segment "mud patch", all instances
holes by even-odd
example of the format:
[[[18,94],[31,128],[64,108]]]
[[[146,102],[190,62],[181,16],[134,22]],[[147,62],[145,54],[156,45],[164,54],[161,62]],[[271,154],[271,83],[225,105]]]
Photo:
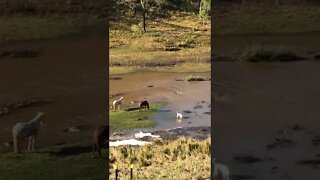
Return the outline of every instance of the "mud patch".
[[[298,165],[304,165],[309,166],[315,169],[319,169],[320,167],[320,159],[312,159],[308,160],[302,160],[295,163]]]
[[[238,155],[234,156],[233,160],[239,163],[254,163],[259,162],[263,159],[257,157],[251,156],[253,155],[249,155],[241,154],[243,155]]]
[[[232,175],[230,176],[231,180],[244,180],[255,179],[255,176],[249,175]]]
[[[50,103],[53,101],[41,99],[29,99],[31,100],[26,100],[18,102],[13,103],[9,103],[1,105],[0,106],[0,117],[6,115],[7,115],[16,111],[20,109],[31,107],[36,107],[45,105]]]
[[[109,80],[122,80],[122,77],[110,77]]]
[[[312,143],[315,147],[316,146],[320,145],[320,135],[317,135],[313,137],[312,139]]]
[[[315,60],[320,60],[320,54],[318,54],[313,57]]]
[[[195,106],[194,109],[198,109],[203,107],[203,106],[198,104],[198,105]]]
[[[37,57],[39,53],[36,51],[28,49],[23,50],[19,49],[12,49],[10,50],[6,50],[0,51],[0,58],[4,57],[21,58],[30,58]]]
[[[124,95],[124,93],[118,92],[119,93],[114,93],[109,96],[110,100],[112,98],[116,98],[115,97]]]
[[[285,139],[275,138],[275,141],[272,143],[267,145],[267,150],[271,150],[279,148],[292,148],[296,145],[295,144],[292,140],[288,139]]]
[[[297,131],[303,130],[303,128],[302,127],[298,125],[294,125],[292,128],[292,130]]]
[[[187,61],[179,60],[180,61],[175,60],[177,61],[171,61],[155,62],[148,62],[132,61],[116,62],[110,62],[109,65],[112,66],[119,66],[117,67],[126,66],[132,66],[149,67],[172,67],[179,63],[183,63]]]
[[[216,55],[212,57],[213,61],[218,62],[234,62],[238,60],[234,57],[228,56],[220,56]]]

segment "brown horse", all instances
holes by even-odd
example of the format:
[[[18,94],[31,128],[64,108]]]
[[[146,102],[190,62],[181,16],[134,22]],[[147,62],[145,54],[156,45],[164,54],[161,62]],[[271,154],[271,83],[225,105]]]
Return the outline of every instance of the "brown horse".
[[[93,144],[92,157],[94,157],[95,153],[95,151],[99,151],[98,152],[99,157],[101,157],[101,149],[105,140],[108,138],[109,134],[108,135],[109,131],[109,127],[107,126],[101,126],[97,128],[96,128],[93,134]]]
[[[143,101],[139,103],[140,112],[143,107],[146,111],[147,107],[149,110],[150,107],[148,101]]]

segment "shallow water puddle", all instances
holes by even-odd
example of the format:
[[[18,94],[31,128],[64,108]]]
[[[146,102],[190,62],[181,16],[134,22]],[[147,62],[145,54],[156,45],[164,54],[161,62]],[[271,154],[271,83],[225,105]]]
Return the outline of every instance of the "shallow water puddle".
[[[163,103],[166,105],[156,113],[158,114],[149,118],[157,123],[156,127],[150,129],[157,130],[170,129],[178,127],[203,126],[210,126],[211,124],[210,104],[211,96],[211,81],[198,81],[194,82],[182,81],[176,81],[176,79],[183,79],[191,73],[166,73],[145,72],[141,73],[137,73],[119,76],[122,80],[110,80],[110,94],[120,92],[122,92],[125,100],[124,106],[129,107],[131,101],[139,101],[145,99],[147,99],[150,104]],[[183,117],[182,121],[177,121],[176,112],[182,113]],[[199,75],[207,78],[211,77],[209,73],[198,73],[194,75]]]

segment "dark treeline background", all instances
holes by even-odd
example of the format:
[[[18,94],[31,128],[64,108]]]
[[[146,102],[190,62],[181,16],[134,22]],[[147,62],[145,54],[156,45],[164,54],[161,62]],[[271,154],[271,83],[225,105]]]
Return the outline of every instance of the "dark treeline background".
[[[0,0],[0,15],[16,15],[20,14],[33,15],[56,14],[60,14],[64,15],[69,14],[77,14],[82,13],[95,14],[101,16],[106,16],[109,2],[105,0],[93,0],[95,1],[89,0]]]
[[[213,0],[213,4],[216,5],[222,4],[224,3],[228,3],[245,4],[258,4],[256,3],[263,4],[272,4],[276,5],[289,4],[296,4],[313,3],[320,3],[320,0]]]

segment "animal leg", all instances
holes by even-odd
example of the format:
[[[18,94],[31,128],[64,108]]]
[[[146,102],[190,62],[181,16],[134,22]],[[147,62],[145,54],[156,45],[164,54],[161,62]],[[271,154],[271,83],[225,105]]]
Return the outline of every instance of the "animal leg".
[[[101,145],[97,145],[97,148],[99,157],[101,157]]]
[[[32,150],[34,153],[35,149],[35,144],[36,138],[37,137],[33,136],[32,141]]]
[[[21,138],[17,137],[17,153],[20,153],[21,151],[20,144],[21,146]]]
[[[92,150],[92,157],[96,156],[95,155],[95,152],[96,148],[95,150],[96,145],[97,144],[93,143]]]
[[[14,150],[14,154],[15,152],[17,155],[18,151],[17,147],[18,149],[17,144],[17,138],[14,134],[13,136],[13,140]]]
[[[32,140],[32,136],[31,135],[28,139],[28,146],[27,150],[30,151],[31,151]]]

